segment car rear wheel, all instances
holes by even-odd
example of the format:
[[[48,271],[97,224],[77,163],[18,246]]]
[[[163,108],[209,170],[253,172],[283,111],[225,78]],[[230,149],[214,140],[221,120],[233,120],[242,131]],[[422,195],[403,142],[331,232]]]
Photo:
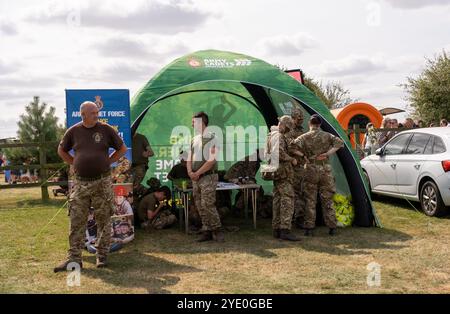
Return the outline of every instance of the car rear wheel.
[[[370,180],[368,175],[366,171],[363,171],[363,176],[369,190],[369,193],[372,194],[371,189]]]
[[[420,193],[420,199],[421,207],[424,213],[428,216],[440,216],[444,214],[446,210],[445,204],[444,204],[437,186],[433,181],[428,181],[423,184]]]

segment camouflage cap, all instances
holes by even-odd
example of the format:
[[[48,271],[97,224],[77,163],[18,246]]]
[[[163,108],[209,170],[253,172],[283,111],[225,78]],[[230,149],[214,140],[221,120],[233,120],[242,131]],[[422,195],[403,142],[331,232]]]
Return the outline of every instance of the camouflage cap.
[[[291,117],[287,115],[283,115],[283,116],[278,118],[279,122],[283,125],[291,130],[294,128],[294,123]]]
[[[291,111],[291,117],[294,118],[298,118],[303,119],[304,117],[303,113],[301,109],[297,107],[293,107]]]

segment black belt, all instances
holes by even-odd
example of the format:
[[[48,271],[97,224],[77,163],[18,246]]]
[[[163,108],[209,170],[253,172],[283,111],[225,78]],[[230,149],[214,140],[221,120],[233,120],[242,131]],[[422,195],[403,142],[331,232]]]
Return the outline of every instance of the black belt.
[[[85,177],[79,176],[75,174],[75,178],[80,181],[94,181],[98,180],[111,176],[111,171],[108,171],[106,172],[94,177]]]

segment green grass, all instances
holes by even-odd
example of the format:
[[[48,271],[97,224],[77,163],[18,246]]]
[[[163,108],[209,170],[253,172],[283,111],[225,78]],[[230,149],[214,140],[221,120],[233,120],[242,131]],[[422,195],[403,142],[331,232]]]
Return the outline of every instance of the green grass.
[[[106,269],[95,269],[95,256],[85,253],[80,287],[67,287],[65,273],[54,274],[52,268],[64,259],[68,245],[68,219],[64,198],[52,199],[47,203],[40,202],[40,190],[36,188],[24,189],[0,190],[0,205],[0,293],[213,293],[450,293],[450,220],[446,218],[430,218],[415,210],[406,202],[388,198],[377,198],[374,203],[384,228],[354,228],[340,229],[337,237],[328,237],[326,228],[319,227],[314,238],[304,238],[299,231],[294,230],[302,238],[301,242],[287,243],[272,239],[270,220],[258,219],[258,228],[254,231],[250,220],[230,220],[228,224],[238,225],[242,230],[226,233],[226,243],[196,243],[194,235],[186,235],[177,228],[150,233],[138,232],[135,241],[109,257],[110,267]],[[381,265],[381,287],[367,287],[366,280],[368,274],[367,265],[373,261]],[[58,213],[53,222],[48,222]]]

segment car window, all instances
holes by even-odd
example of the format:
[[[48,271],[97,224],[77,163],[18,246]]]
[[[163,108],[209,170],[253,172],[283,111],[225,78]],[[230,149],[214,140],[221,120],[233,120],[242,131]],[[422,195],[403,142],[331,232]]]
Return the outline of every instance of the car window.
[[[423,154],[425,148],[430,140],[431,136],[431,135],[419,133],[415,133],[412,138],[407,147],[404,153],[407,154]]]
[[[384,149],[384,154],[387,155],[393,155],[402,154],[403,151],[411,135],[409,134],[402,134],[396,137],[387,144],[386,145]]]
[[[445,146],[441,138],[440,138],[436,136],[434,138],[433,154],[435,154],[444,153],[446,150]]]
[[[425,148],[424,153],[425,154],[432,154],[433,152],[434,136],[431,136]]]

